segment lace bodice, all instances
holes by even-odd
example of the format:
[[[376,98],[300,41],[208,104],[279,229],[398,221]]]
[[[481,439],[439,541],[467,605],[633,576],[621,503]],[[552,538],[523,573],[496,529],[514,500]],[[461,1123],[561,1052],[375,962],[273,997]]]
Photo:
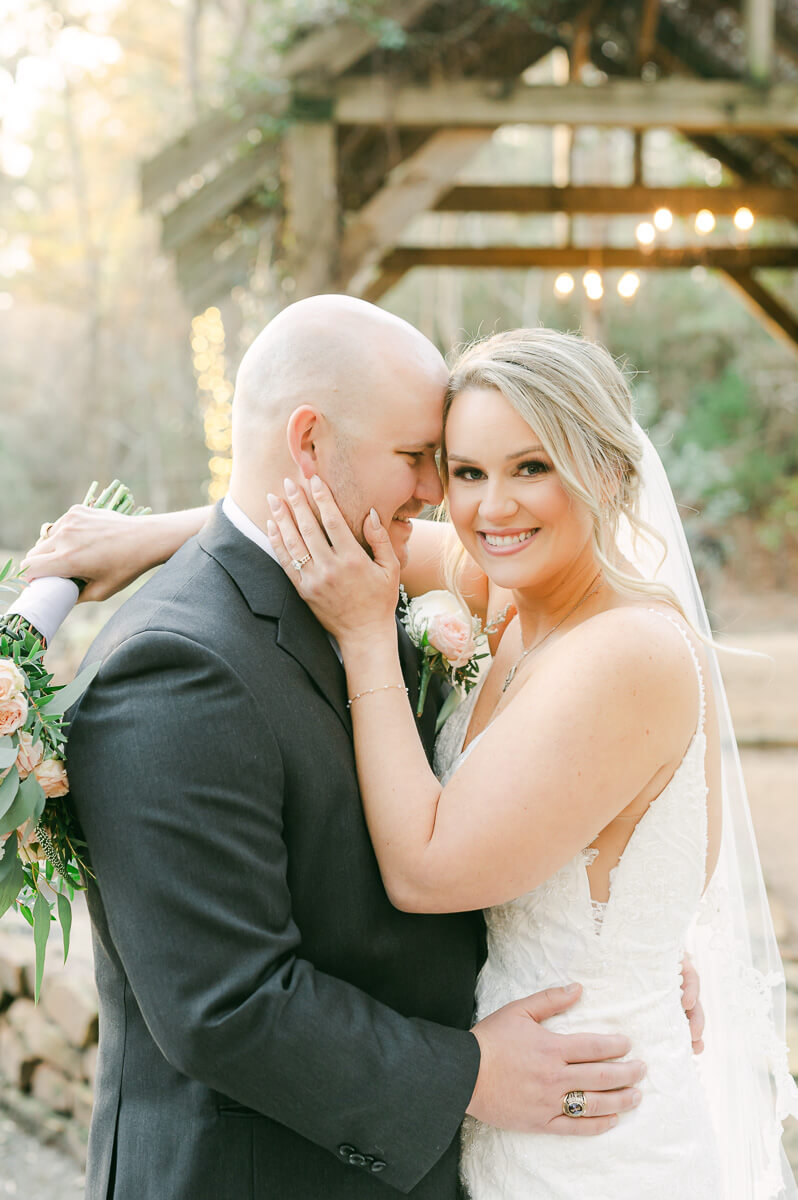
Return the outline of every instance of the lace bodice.
[[[463,1179],[474,1200],[561,1200],[579,1193],[592,1199],[705,1200],[722,1196],[706,1102],[693,1062],[688,1026],[681,1007],[681,967],[688,931],[696,916],[705,882],[707,846],[705,688],[695,647],[677,620],[652,609],[680,631],[694,659],[700,692],[699,717],[695,733],[673,777],[637,823],[617,865],[611,871],[608,903],[596,904],[590,896],[588,868],[598,851],[585,849],[533,891],[485,912],[489,953],[477,985],[477,1006],[480,1019],[508,1002],[551,986],[579,980],[584,994],[574,1008],[546,1022],[556,1032],[623,1032],[633,1040],[631,1057],[644,1059],[648,1068],[641,1107],[623,1117],[614,1130],[598,1139],[511,1134],[467,1121],[463,1141]],[[458,770],[485,732],[461,750],[475,702],[473,691],[442,728],[435,751],[435,768],[444,783]]]

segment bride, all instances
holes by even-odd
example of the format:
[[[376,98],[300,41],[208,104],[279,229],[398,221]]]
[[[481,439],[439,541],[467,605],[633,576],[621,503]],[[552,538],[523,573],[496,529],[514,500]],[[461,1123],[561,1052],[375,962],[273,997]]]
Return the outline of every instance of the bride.
[[[338,642],[346,671],[362,799],[385,886],[396,907],[421,913],[485,909],[489,954],[478,983],[478,1018],[527,993],[576,979],[584,986],[580,1003],[547,1023],[555,1032],[624,1032],[647,1067],[642,1103],[600,1139],[507,1132],[467,1119],[463,1134],[462,1177],[472,1200],[570,1200],[578,1188],[591,1200],[716,1200],[771,1200],[798,1195],[780,1145],[781,1119],[798,1107],[777,1025],[780,974],[725,700],[703,608],[672,497],[655,451],[633,419],[631,398],[622,374],[604,349],[576,337],[538,328],[497,335],[468,349],[454,368],[446,399],[441,463],[450,524],[416,523],[403,576],[414,594],[440,585],[440,554],[447,549],[449,582],[462,598],[510,593],[514,611],[488,671],[440,732],[433,775],[417,734],[398,660],[394,617],[401,569],[374,509],[359,539],[352,535],[323,480],[311,478],[312,509],[304,492],[287,485],[284,499],[272,497],[271,544],[300,593]],[[706,1053],[695,1061],[682,1011],[680,967],[686,949],[693,951],[702,981],[707,1013]],[[584,1099],[578,1091],[566,1097],[566,1114],[578,1120]]]

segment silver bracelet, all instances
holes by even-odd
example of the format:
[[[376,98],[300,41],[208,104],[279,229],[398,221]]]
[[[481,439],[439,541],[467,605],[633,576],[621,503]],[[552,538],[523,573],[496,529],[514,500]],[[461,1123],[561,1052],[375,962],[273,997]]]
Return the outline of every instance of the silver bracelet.
[[[408,695],[408,688],[403,685],[381,685],[380,687],[368,689],[362,691],[349,698],[347,702],[347,708],[351,708],[352,704],[358,699],[366,695],[373,694],[380,691],[393,689],[402,690]]]

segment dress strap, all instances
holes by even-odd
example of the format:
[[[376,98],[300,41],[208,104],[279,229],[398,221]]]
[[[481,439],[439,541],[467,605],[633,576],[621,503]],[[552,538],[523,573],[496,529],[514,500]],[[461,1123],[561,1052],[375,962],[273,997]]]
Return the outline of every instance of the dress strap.
[[[688,635],[679,621],[671,615],[650,607],[650,612],[670,622],[678,631],[687,645],[693,660],[698,678],[700,705],[698,726],[696,732],[700,733],[703,729],[706,715],[706,692],[703,674],[698,655],[692,640]]]

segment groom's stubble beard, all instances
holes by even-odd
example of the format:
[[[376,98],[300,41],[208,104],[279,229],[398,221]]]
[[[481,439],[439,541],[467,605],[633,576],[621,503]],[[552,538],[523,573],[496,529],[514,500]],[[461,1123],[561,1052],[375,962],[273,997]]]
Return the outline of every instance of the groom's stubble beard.
[[[362,491],[357,485],[346,445],[340,445],[330,465],[328,483],[336,503],[358,544],[373,558],[372,552],[363,534],[363,527],[370,505],[366,505]]]

